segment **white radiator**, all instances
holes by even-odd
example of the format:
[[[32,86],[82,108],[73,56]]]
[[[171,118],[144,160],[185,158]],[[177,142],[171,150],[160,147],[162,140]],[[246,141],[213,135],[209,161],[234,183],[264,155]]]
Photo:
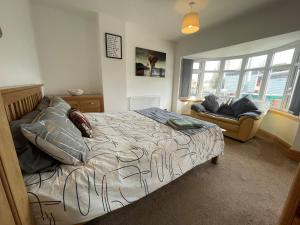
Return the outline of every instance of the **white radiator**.
[[[129,110],[138,110],[147,108],[152,107],[160,107],[160,96],[131,96],[133,97],[129,97]]]

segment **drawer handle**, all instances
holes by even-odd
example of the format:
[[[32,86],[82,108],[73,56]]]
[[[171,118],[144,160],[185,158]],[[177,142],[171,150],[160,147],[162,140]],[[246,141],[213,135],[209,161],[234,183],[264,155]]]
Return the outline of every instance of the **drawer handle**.
[[[92,105],[96,104],[94,102],[90,102],[91,106]]]

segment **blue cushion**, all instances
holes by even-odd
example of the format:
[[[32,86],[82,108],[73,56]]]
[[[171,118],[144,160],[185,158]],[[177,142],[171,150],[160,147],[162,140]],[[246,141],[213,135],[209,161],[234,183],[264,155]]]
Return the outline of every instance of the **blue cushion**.
[[[193,104],[191,107],[191,109],[197,112],[206,112],[206,110],[204,106],[200,103],[198,104]]]
[[[233,102],[231,106],[235,116],[237,117],[241,114],[252,111],[257,110],[259,110],[258,109],[254,103],[247,97],[249,96],[244,96],[246,97],[243,97],[234,102]]]
[[[207,110],[211,112],[216,113],[218,111],[219,107],[219,103],[217,101],[217,96],[213,95],[208,95],[207,97],[206,95],[204,102],[202,104],[205,108]]]

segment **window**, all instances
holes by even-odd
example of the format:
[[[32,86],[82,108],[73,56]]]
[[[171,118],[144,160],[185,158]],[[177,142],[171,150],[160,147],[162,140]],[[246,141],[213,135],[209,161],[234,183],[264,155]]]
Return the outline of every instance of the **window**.
[[[219,75],[219,73],[211,72],[205,72],[204,75],[203,84],[202,93],[204,96],[210,94],[210,93],[214,93],[215,94],[217,90],[217,83]]]
[[[282,50],[271,50],[265,53],[245,56],[238,58],[226,58],[219,60],[215,59],[195,61],[193,65],[193,71],[190,88],[190,95],[195,97],[199,96],[203,97],[211,93],[222,96],[236,98],[249,95],[254,99],[265,100],[269,102],[273,108],[289,109],[290,103],[294,95],[299,92],[295,91],[295,86],[297,82],[297,71],[300,70],[300,44],[299,46]]]
[[[220,93],[222,96],[226,96],[235,97],[238,86],[240,74],[239,72],[224,72],[223,80],[222,83]]]
[[[265,67],[267,58],[267,55],[263,55],[259,56],[249,57],[247,64],[246,69],[250,69],[261,68]]]
[[[192,74],[192,79],[191,86],[190,95],[193,96],[197,96],[198,88],[199,81],[198,83],[199,78],[199,74]]]
[[[286,65],[291,64],[293,57],[295,49],[291,49],[287,50],[278,52],[275,53],[273,57],[272,66],[279,65]]]
[[[221,84],[220,89],[218,93],[222,96],[226,96],[235,97],[237,93],[238,83],[239,85],[240,72],[243,60],[244,59],[240,58],[238,59],[231,59],[225,60],[224,71],[223,69]]]
[[[203,82],[202,86],[201,95],[206,96],[204,95],[212,94],[210,93],[216,94],[218,86],[219,74],[221,73],[219,73],[221,62],[222,61],[216,60],[212,61],[205,61],[205,70],[203,74]]]
[[[252,96],[253,99],[258,99],[259,97],[260,90],[264,73],[262,72],[264,71],[256,70],[254,71],[249,71],[245,72],[244,80],[243,82],[241,94],[243,96],[249,95]]]
[[[193,65],[193,69],[199,69],[200,67],[200,63],[198,62],[194,62]]]
[[[225,70],[240,70],[241,68],[242,63],[242,59],[233,59],[229,60],[226,60],[225,63]]]
[[[220,68],[220,61],[206,61],[205,64],[205,71],[218,71]]]

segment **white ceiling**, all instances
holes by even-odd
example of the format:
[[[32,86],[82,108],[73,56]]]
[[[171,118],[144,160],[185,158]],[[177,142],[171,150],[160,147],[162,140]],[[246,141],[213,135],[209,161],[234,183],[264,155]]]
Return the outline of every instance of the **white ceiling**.
[[[250,54],[252,54],[274,49],[296,43],[299,45],[300,41],[300,31],[297,31],[285,34],[257,40],[236,45],[226,47],[199,53],[193,55],[187,56],[184,58],[199,59],[207,59],[220,58],[240,56]]]
[[[191,0],[32,0],[33,3],[38,2],[44,2],[64,7],[81,9],[89,11],[100,12],[106,13],[114,16],[122,20],[131,22],[148,29],[162,38],[168,40],[176,40],[183,36],[180,32],[181,21],[184,14],[189,11],[188,2]],[[229,19],[236,17],[255,9],[278,1],[285,1],[283,0],[194,0],[196,3],[194,9],[200,13],[201,25],[202,30],[206,28],[222,22]]]

